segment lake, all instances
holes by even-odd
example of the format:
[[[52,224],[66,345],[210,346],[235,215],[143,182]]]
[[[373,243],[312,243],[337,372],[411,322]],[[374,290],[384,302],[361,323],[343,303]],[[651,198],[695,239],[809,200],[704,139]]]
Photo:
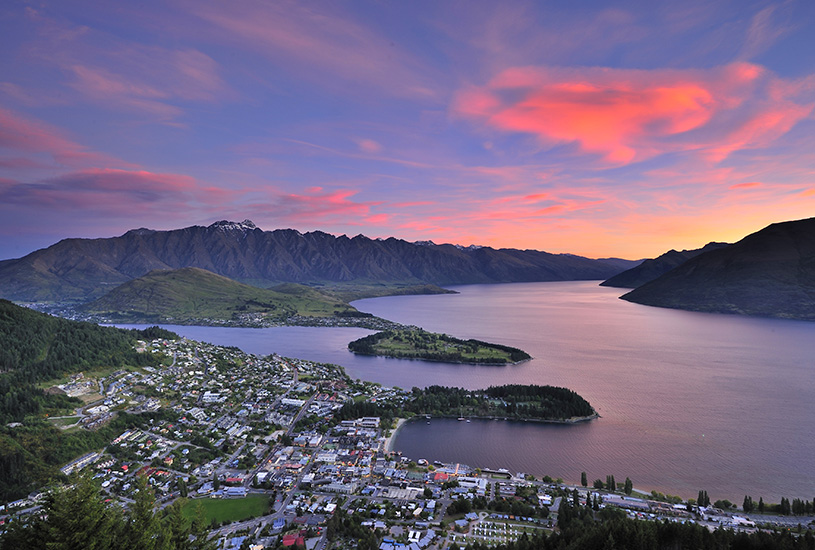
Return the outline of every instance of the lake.
[[[699,489],[706,489],[713,500],[724,498],[740,503],[745,494],[777,503],[781,496],[812,499],[815,494],[815,436],[815,323],[697,313],[649,307],[618,300],[623,290],[598,286],[596,281],[453,286],[460,294],[377,298],[354,302],[358,309],[392,320],[463,338],[475,338],[520,348],[532,354],[533,360],[511,366],[473,366],[356,356],[347,351],[347,342],[371,332],[363,329],[289,327],[258,329],[199,327],[167,327],[190,338],[239,347],[251,353],[273,353],[342,365],[351,376],[406,388],[436,384],[478,388],[507,383],[548,384],[569,387],[584,396],[603,417],[574,427],[495,421],[408,423],[397,436],[394,448],[413,458],[462,462],[474,466],[499,468],[578,481],[583,470],[591,481],[612,473],[619,482],[630,476],[637,488],[695,497]]]

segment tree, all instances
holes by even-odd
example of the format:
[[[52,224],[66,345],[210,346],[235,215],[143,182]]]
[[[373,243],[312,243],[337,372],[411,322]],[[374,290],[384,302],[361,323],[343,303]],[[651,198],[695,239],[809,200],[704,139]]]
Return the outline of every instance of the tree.
[[[781,501],[779,507],[779,513],[782,515],[789,515],[791,512],[791,508],[790,503],[788,499],[782,496]]]
[[[627,495],[631,495],[633,491],[633,483],[628,476],[626,478],[624,486],[624,493]]]
[[[588,483],[587,482],[587,474],[585,471],[581,473],[581,484],[583,487],[587,487]]]
[[[216,472],[213,477],[213,489],[216,491],[220,490],[220,479]]]
[[[606,488],[612,492],[616,491],[616,483],[613,475],[608,475],[606,481]]]
[[[134,500],[126,517],[123,539],[127,541],[126,546],[132,548],[138,548],[148,550],[160,548],[158,544],[161,536],[161,526],[153,510],[155,501],[152,489],[148,485],[145,477],[137,477],[137,489]]]
[[[761,496],[758,505],[758,510],[760,513],[764,513],[765,509],[765,505],[762,497]]]
[[[748,513],[752,511],[754,507],[753,504],[752,498],[749,496],[745,495],[743,502],[743,508],[744,512]]]
[[[186,481],[182,478],[178,478],[178,486],[181,498],[186,498],[188,495],[188,489]]]
[[[604,488],[604,484],[602,480],[600,479],[596,479],[593,483],[593,487],[596,489],[602,489]]]
[[[19,550],[47,549],[52,550],[127,550],[137,548],[151,550],[214,550],[218,540],[208,538],[208,532],[200,508],[196,518],[190,522],[182,512],[184,500],[175,501],[163,514],[154,512],[155,504],[152,492],[143,480],[138,481],[139,489],[129,510],[124,514],[117,505],[108,506],[104,500],[106,496],[93,483],[89,476],[83,476],[71,487],[53,490],[43,500],[43,513],[35,516],[27,522],[15,521],[10,524],[9,530],[0,537],[0,548]]]
[[[103,503],[98,491],[88,476],[84,476],[71,488],[54,490],[46,496],[43,505],[44,514],[36,517],[27,524],[20,522],[12,522],[9,531],[2,537],[2,547],[23,550],[48,548],[55,550],[69,550],[75,548],[94,550],[110,550],[118,548],[117,541],[121,532],[123,524],[121,513],[117,509],[108,507]]]

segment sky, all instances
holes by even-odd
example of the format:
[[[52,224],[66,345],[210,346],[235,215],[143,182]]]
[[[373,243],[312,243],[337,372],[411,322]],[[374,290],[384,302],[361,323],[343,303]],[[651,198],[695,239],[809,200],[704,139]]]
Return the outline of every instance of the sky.
[[[248,219],[264,230],[286,229],[539,250],[595,257],[646,258],[674,249],[698,248],[711,240],[733,242],[771,223],[815,216],[815,2],[809,1],[464,1],[242,1],[170,0],[130,2],[91,0],[78,2],[5,0],[0,6],[0,259],[19,257],[68,237],[112,237],[134,228],[169,229]]]

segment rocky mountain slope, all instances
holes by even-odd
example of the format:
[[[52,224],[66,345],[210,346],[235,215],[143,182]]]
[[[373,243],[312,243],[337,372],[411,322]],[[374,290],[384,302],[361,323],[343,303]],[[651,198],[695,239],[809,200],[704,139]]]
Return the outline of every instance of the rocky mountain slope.
[[[97,298],[118,285],[153,271],[196,267],[248,284],[264,287],[283,282],[305,283],[367,281],[402,283],[432,283],[437,285],[535,281],[606,279],[632,266],[632,262],[616,259],[595,260],[567,254],[552,254],[533,250],[495,249],[487,247],[461,247],[447,244],[413,243],[393,238],[374,240],[361,235],[351,238],[344,235],[338,237],[319,231],[303,233],[290,229],[263,231],[247,220],[241,223],[221,221],[206,227],[196,226],[167,231],[136,229],[118,237],[95,239],[67,239],[18,259],[0,261],[0,297],[21,301],[85,300]]]
[[[628,288],[633,289],[653,280],[690,259],[702,253],[727,246],[727,243],[712,242],[699,249],[678,251],[671,250],[653,259],[649,259],[632,268],[614,276],[603,282],[601,286]]]
[[[815,218],[772,224],[732,245],[698,255],[658,278],[624,295],[623,299],[641,304],[698,311],[719,312],[809,320],[815,320]]]

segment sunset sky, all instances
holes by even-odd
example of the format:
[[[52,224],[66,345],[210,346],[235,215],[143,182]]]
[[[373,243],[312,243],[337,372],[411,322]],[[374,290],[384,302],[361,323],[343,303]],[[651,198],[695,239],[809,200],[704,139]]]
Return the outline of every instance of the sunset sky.
[[[597,257],[649,258],[670,249],[697,248],[712,240],[732,242],[773,222],[815,216],[815,1],[686,1],[677,2],[441,1],[199,1],[9,1],[0,4],[0,259],[18,257],[67,237],[110,237],[134,228],[172,229],[224,219],[254,221],[261,229],[292,228],[342,234],[535,249]]]

